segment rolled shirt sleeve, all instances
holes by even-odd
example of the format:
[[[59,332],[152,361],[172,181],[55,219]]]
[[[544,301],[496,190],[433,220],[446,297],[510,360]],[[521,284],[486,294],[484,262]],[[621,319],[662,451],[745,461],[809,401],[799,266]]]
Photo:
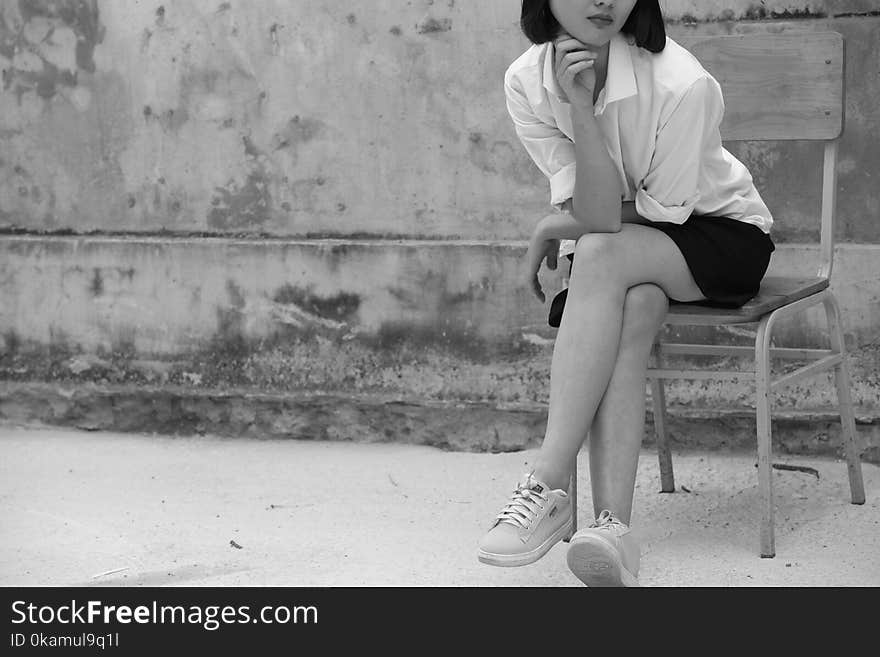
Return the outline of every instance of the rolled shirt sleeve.
[[[635,206],[639,215],[652,221],[682,224],[689,218],[700,198],[700,182],[704,149],[721,147],[719,129],[724,109],[720,87],[708,76],[696,80],[685,92],[658,131],[654,153],[648,173],[638,186],[635,198]]]
[[[516,134],[533,161],[550,182],[551,204],[558,208],[574,194],[576,175],[576,158],[574,144],[558,127],[546,123],[536,117],[524,93],[519,87],[517,80],[507,75],[504,84],[508,111],[513,121]]]

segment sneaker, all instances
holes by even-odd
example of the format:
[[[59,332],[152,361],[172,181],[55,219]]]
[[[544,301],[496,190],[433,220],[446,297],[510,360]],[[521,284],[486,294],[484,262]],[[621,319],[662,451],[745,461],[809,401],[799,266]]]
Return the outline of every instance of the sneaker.
[[[639,566],[640,552],[638,544],[629,527],[620,521],[609,510],[603,510],[591,527],[579,531],[572,537],[567,554],[567,562],[570,569],[587,587],[628,587],[639,586],[637,577]]]
[[[570,500],[566,490],[552,489],[528,473],[517,486],[510,501],[497,517],[493,526],[480,542],[478,556],[480,562],[496,566],[521,566],[535,562],[547,553],[556,543],[569,535],[572,527]]]

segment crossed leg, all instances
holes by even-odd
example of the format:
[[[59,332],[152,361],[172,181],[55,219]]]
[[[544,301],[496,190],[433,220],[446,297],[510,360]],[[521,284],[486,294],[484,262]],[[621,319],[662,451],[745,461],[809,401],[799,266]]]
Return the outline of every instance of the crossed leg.
[[[550,403],[545,437],[534,465],[535,476],[554,488],[566,488],[578,451],[591,426],[590,464],[595,508],[612,510],[624,523],[630,520],[633,488],[644,421],[645,372],[652,342],[666,309],[666,296],[690,302],[704,298],[676,244],[664,233],[649,226],[626,223],[618,233],[588,233],[577,241],[565,310],[556,339],[551,367]]]
[[[625,524],[630,524],[634,487],[645,422],[647,367],[655,336],[661,327],[668,309],[668,298],[661,288],[653,284],[641,284],[628,289],[625,299],[619,350],[613,372],[592,424],[589,435],[589,459],[594,517],[606,508]]]

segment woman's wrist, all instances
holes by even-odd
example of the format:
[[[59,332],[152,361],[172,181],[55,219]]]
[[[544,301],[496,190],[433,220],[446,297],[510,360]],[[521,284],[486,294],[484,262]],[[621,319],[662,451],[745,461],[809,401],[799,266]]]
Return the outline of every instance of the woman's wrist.
[[[557,240],[568,239],[577,239],[582,235],[590,231],[569,212],[563,212],[546,216],[540,221],[536,230],[538,240],[545,241],[553,239]]]
[[[594,109],[589,99],[585,99],[581,102],[579,98],[577,101],[572,103],[571,108],[572,106],[571,114],[573,122],[576,124],[580,122],[591,122],[595,124],[595,120]]]
[[[576,133],[588,132],[590,136],[594,136],[598,137],[601,131],[597,122],[592,105],[573,107],[571,114],[572,120],[572,125]]]
[[[550,215],[543,217],[536,227],[535,236],[538,240],[544,241],[550,239],[555,239],[551,236],[553,231],[551,220],[554,215]]]

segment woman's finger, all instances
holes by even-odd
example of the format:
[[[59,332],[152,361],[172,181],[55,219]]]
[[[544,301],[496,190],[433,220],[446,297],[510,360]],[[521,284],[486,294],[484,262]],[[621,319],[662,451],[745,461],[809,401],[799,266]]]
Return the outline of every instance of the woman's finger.
[[[573,66],[578,66],[578,70],[582,70],[586,67],[581,64],[587,64],[587,67],[592,66],[595,60],[591,58],[576,55],[572,57],[566,56],[557,69],[559,71],[564,74],[570,70]]]
[[[593,53],[586,51],[573,51],[566,54],[560,59],[563,66],[567,66],[580,61],[593,61],[597,58]]]
[[[573,70],[577,70],[578,72],[585,69],[593,67],[595,61],[591,60],[586,60],[579,62],[575,62],[568,66],[563,69],[563,74],[568,73]]]
[[[582,43],[573,39],[566,40],[555,43],[555,48],[557,52],[564,53],[579,50],[587,50],[586,46]]]
[[[577,74],[585,70],[592,68],[593,64],[592,60],[587,62],[580,62],[573,64],[565,69],[562,74],[562,79],[573,81]]]
[[[555,58],[557,65],[563,56],[568,53],[574,51],[583,51],[590,52],[589,48],[581,42],[571,38],[555,41]]]
[[[540,282],[536,273],[533,279],[532,284],[533,290],[538,299],[543,303],[546,299],[541,286]]]
[[[565,58],[574,59],[586,57],[588,58],[592,57],[595,58],[596,54],[591,51],[580,48],[567,50],[559,49],[558,48],[555,54],[555,62],[558,68],[564,62]]]
[[[568,35],[564,35],[556,38],[554,41],[554,45],[558,48],[585,48],[586,44]]]
[[[526,265],[527,269],[526,274],[527,282],[536,296],[543,302],[544,297],[538,277],[538,273],[545,254],[540,252],[540,245],[532,240],[527,251],[526,259],[527,263]]]
[[[595,61],[597,54],[586,48],[580,42],[570,39],[560,44],[575,44],[577,49],[569,49],[563,46],[557,49],[555,59],[557,75],[559,77],[567,71],[565,70],[576,63],[587,61]]]
[[[574,40],[570,40],[557,45],[555,53],[557,58],[565,55],[569,53],[580,52],[585,52],[594,56],[596,55],[595,51],[580,42]]]
[[[530,288],[533,294],[542,301],[544,300],[544,296],[538,276],[538,272],[530,269],[525,281]]]

